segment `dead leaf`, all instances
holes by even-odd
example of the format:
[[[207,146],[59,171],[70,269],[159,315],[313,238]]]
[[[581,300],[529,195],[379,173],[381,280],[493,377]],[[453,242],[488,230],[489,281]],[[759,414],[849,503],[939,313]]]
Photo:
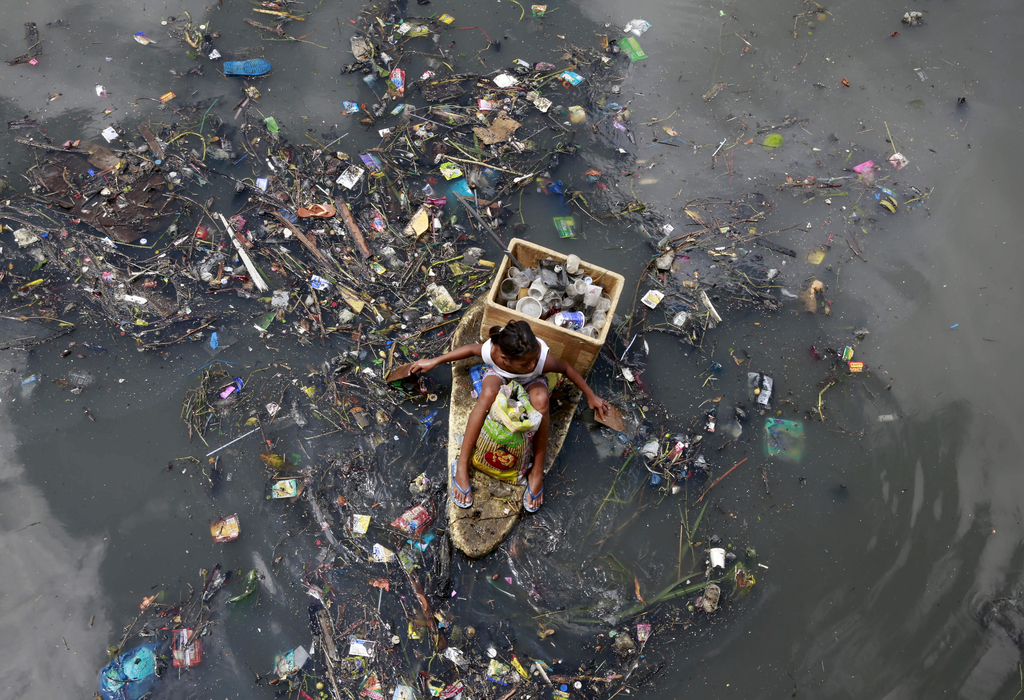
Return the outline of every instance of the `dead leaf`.
[[[474,133],[486,145],[503,142],[509,139],[521,125],[502,111],[494,120],[489,127],[478,126],[473,128]]]
[[[640,585],[637,577],[635,575],[634,579],[635,587],[635,594],[637,599],[645,605],[647,604],[641,595],[640,589]]]

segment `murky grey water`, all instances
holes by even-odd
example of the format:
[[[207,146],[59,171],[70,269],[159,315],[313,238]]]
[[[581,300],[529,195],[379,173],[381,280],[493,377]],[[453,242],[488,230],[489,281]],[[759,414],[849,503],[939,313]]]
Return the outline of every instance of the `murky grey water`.
[[[845,697],[1008,697],[1019,688],[1019,650],[997,625],[984,630],[976,618],[987,600],[1014,595],[1021,585],[1021,396],[1012,367],[1024,340],[1015,319],[1022,300],[1016,215],[1022,88],[1017,64],[1022,10],[1017,2],[923,2],[924,27],[901,26],[902,5],[839,2],[816,13],[813,3],[576,3],[549,6],[549,17],[521,19],[518,3],[434,3],[422,11],[449,12],[458,19],[444,34],[463,71],[492,71],[516,59],[557,61],[564,39],[587,46],[638,16],[654,24],[639,40],[650,58],[627,67],[618,101],[631,107],[635,139],[578,131],[580,154],[555,173],[567,181],[591,166],[615,174],[614,196],[636,196],[682,228],[687,199],[761,192],[776,205],[763,229],[799,253],[796,259],[763,252],[793,291],[813,274],[829,284],[832,315],[807,315],[791,300],[780,313],[732,313],[698,353],[669,336],[648,333],[650,394],[687,422],[707,400],[746,400],[746,365],[735,366],[730,350],[776,379],[776,409],[805,420],[808,450],[798,464],[765,459],[757,422],[716,461],[716,473],[749,456],[716,490],[706,516],[709,533],[756,548],[762,565],[754,592],[714,621],[678,635],[668,670],[640,691],[646,696]],[[63,341],[4,358],[0,587],[1,686],[6,697],[82,697],[94,692],[96,673],[143,597],[163,588],[177,591],[217,561],[236,571],[290,554],[256,609],[229,612],[214,634],[210,657],[187,684],[162,691],[197,697],[270,697],[271,689],[251,689],[252,672],[267,672],[274,654],[308,640],[298,537],[309,523],[268,506],[253,441],[223,453],[230,480],[215,501],[206,497],[193,466],[165,467],[172,459],[205,453],[179,421],[182,398],[211,354],[198,345],[142,355],[114,331],[75,335],[102,348],[62,360]],[[579,421],[572,431],[543,513],[517,529],[513,552],[459,568],[453,607],[461,621],[480,627],[509,616],[525,653],[551,654],[549,642],[537,640],[535,614],[597,595],[619,596],[607,606],[619,610],[633,599],[632,580],[608,564],[610,554],[649,592],[676,574],[680,497],[656,504],[636,471],[615,492],[624,498],[596,516],[622,462]],[[2,68],[2,118],[38,117],[54,140],[96,136],[101,127],[145,113],[159,120],[152,98],[171,90],[196,100],[221,98],[215,111],[227,120],[239,87],[216,74],[178,79],[168,73],[194,65],[158,25],[162,15],[205,16],[202,5],[87,3],[67,7],[43,2],[5,7],[0,44],[11,57],[23,52],[22,23],[36,21],[47,44],[39,65]],[[242,21],[249,5],[226,3],[208,13],[226,58],[266,55],[275,65],[259,105],[295,139],[337,128],[349,150],[377,143],[338,111],[338,100],[371,98],[357,76],[339,76],[358,2],[319,6],[306,23],[310,44],[262,42]],[[808,198],[802,189],[775,191],[786,175],[828,177],[869,158],[885,161],[890,134],[911,165],[890,179],[933,192],[920,207],[888,217],[864,200],[874,222],[846,222],[858,195]],[[580,217],[584,237],[570,246],[584,258],[623,272],[631,289],[653,250],[645,233]],[[808,348],[851,345],[853,328],[872,331],[856,350],[871,376],[828,389],[824,423],[811,418],[825,373]],[[250,371],[277,362],[318,364],[331,349],[265,348],[241,326],[236,343],[216,356]],[[385,449],[402,483],[439,458],[440,425],[423,441],[412,418]],[[561,247],[549,223],[558,205],[531,191],[522,198],[531,240]],[[228,549],[211,543],[206,523],[218,514],[238,511],[244,537]],[[89,370],[98,381],[77,397],[48,382],[74,367]],[[777,151],[764,151],[758,127],[798,119]],[[564,650],[593,636],[587,623],[562,622],[555,633]],[[0,145],[12,183],[27,160],[24,148],[5,138]],[[346,446],[302,441],[287,426],[274,435],[314,456]],[[604,362],[592,378],[603,395],[623,389]],[[370,492],[349,494],[370,508],[392,475],[379,475]],[[834,234],[820,267],[804,259]],[[146,48],[130,40],[141,29],[159,42]],[[476,25],[501,42],[501,51],[487,50],[484,38]],[[718,81],[728,84],[712,102],[700,98]],[[725,367],[710,384],[704,374],[713,360]],[[20,384],[34,372],[42,379],[30,394]],[[669,125],[686,144],[663,145]],[[217,446],[241,432],[227,430],[210,439]],[[852,255],[845,239],[853,238],[867,262]],[[758,471],[767,467],[769,494]]]

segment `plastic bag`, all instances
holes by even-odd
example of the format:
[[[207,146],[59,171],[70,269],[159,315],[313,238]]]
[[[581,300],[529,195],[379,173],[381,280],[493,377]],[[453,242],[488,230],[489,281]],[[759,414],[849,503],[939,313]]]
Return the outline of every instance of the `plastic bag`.
[[[532,455],[532,439],[542,420],[541,414],[531,406],[527,390],[514,380],[501,387],[490,409],[476,444],[472,461],[475,468],[497,479],[516,482],[529,468]]]

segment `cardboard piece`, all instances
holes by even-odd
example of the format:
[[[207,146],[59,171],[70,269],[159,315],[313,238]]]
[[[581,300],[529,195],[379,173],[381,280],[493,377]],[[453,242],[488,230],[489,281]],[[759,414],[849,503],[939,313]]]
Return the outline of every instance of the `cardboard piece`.
[[[606,419],[601,419],[595,411],[595,420],[617,432],[625,432],[625,424],[621,413],[617,407],[608,403],[609,408]]]
[[[413,363],[407,363],[396,368],[389,373],[386,379],[388,383],[400,380],[410,376]]]

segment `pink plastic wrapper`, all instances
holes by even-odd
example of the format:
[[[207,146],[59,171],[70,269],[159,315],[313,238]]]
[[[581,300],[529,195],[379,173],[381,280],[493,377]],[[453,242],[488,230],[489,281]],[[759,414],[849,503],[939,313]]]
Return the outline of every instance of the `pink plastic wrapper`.
[[[391,71],[390,76],[390,81],[394,94],[398,96],[403,96],[405,91],[405,70],[397,68]]]
[[[861,175],[865,175],[870,173],[874,170],[875,166],[874,162],[872,160],[868,160],[858,165],[854,166],[853,171]]]

